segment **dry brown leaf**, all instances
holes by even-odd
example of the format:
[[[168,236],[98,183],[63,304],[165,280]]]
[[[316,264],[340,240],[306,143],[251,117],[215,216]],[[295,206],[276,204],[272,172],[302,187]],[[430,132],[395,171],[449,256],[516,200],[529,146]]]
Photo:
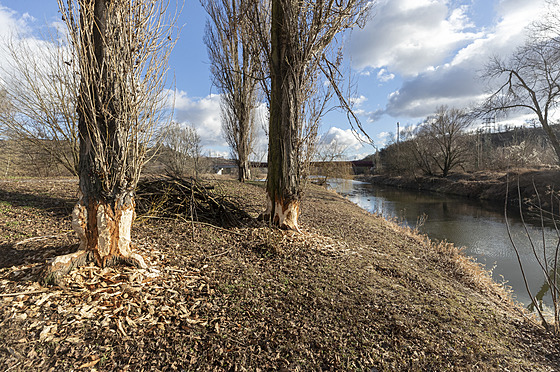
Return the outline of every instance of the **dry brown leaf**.
[[[90,368],[96,365],[100,360],[100,358],[99,358],[90,362],[83,364],[79,367],[81,369],[86,368]]]

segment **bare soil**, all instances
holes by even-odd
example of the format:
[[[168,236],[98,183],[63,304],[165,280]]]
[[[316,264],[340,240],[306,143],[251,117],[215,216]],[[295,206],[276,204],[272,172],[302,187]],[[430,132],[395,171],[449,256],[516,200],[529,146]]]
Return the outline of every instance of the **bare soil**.
[[[557,337],[547,332],[511,301],[508,292],[490,280],[488,274],[449,243],[432,243],[424,237],[364,211],[334,193],[316,186],[308,187],[302,207],[302,233],[280,231],[254,219],[265,208],[263,184],[242,184],[229,180],[208,181],[214,194],[233,203],[249,215],[234,226],[219,226],[219,221],[199,223],[163,218],[138,218],[133,233],[138,252],[144,256],[151,269],[80,267],[65,277],[60,286],[42,287],[36,282],[46,259],[75,250],[77,241],[70,229],[70,212],[76,197],[77,180],[0,181],[0,369],[14,371],[96,370],[281,371],[363,370],[368,371],[508,370],[513,371],[560,371],[560,347]]]

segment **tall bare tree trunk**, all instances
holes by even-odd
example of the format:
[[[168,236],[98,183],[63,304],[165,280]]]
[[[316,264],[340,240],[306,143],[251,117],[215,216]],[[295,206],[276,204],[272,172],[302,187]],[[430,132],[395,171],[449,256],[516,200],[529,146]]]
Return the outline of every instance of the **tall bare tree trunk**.
[[[297,143],[300,106],[300,77],[294,60],[295,50],[298,46],[295,36],[290,34],[290,21],[297,22],[297,16],[294,20],[294,16],[286,13],[290,11],[289,1],[272,1],[271,48],[271,58],[270,65],[271,85],[269,131],[268,173],[267,190],[267,209],[265,214],[274,224],[283,228],[299,230],[298,221],[300,210],[300,180]]]
[[[132,253],[130,235],[134,214],[134,183],[129,180],[133,177],[122,177],[108,184],[104,180],[106,174],[95,172],[102,168],[96,164],[99,160],[94,150],[104,146],[113,154],[108,160],[111,164],[108,169],[113,170],[125,166],[128,149],[126,133],[119,124],[120,114],[118,110],[124,107],[122,100],[126,97],[118,91],[123,88],[114,82],[117,81],[109,76],[112,72],[106,60],[109,56],[108,46],[106,42],[108,22],[109,0],[95,0],[94,13],[95,20],[93,28],[85,31],[83,37],[87,37],[88,32],[93,33],[93,55],[88,53],[89,65],[93,66],[94,81],[102,81],[102,84],[89,84],[88,80],[84,79],[81,88],[81,103],[79,107],[80,157],[79,170],[81,198],[74,210],[73,217],[73,226],[80,238],[81,249],[91,253],[97,264],[103,266],[123,262],[145,267],[143,259],[138,255]],[[97,124],[101,136],[92,136],[89,129],[93,122]],[[95,107],[86,104],[97,100]],[[88,40],[83,40],[85,46]]]
[[[127,118],[122,111],[126,104],[127,95],[122,93],[122,74],[133,70],[124,60],[115,71],[108,58],[114,58],[107,44],[107,27],[123,27],[118,24],[108,25],[109,8],[110,0],[86,0],[81,3],[80,36],[83,48],[82,75],[78,106],[80,143],[79,178],[80,198],[72,213],[72,227],[77,233],[80,240],[79,252],[55,258],[47,267],[44,282],[57,282],[60,277],[75,267],[92,260],[102,267],[123,263],[145,268],[147,267],[142,257],[132,252],[131,239],[131,229],[135,214],[134,193],[136,178],[126,169],[129,152],[127,133],[121,122]],[[89,22],[86,18],[93,9],[93,22]],[[113,6],[126,6],[126,4],[113,4]],[[124,41],[120,40],[115,44],[119,45]],[[113,32],[112,36],[120,34]]]
[[[248,29],[246,24],[244,24],[241,31],[241,40],[243,47],[241,53],[241,66],[235,67],[239,70],[242,69],[244,73],[236,75],[237,83],[236,85],[240,87],[240,91],[238,95],[236,108],[235,109],[239,121],[238,158],[238,178],[241,183],[251,179],[249,155],[250,156],[253,144],[253,128],[254,124],[252,117],[254,109],[255,89],[256,81],[252,75],[254,72],[249,68],[255,66],[255,56],[251,53],[255,53],[248,47],[250,37],[247,33]],[[237,66],[239,60],[238,56],[234,56]]]
[[[250,179],[250,166],[249,157],[252,151],[254,136],[254,110],[256,106],[256,86],[258,82],[256,77],[260,68],[260,57],[255,45],[255,35],[247,15],[247,8],[253,5],[254,1],[248,0],[202,0],[203,5],[210,17],[204,39],[212,66],[211,70],[216,84],[222,95],[221,107],[222,113],[222,127],[225,138],[232,150],[232,154],[237,160],[239,181],[244,182]]]
[[[241,183],[251,179],[250,163],[249,158],[249,154],[250,150],[248,144],[248,140],[246,139],[244,140],[242,139],[239,144],[238,153],[238,179]],[[251,129],[247,125],[246,129],[241,131],[241,133],[245,133]]]

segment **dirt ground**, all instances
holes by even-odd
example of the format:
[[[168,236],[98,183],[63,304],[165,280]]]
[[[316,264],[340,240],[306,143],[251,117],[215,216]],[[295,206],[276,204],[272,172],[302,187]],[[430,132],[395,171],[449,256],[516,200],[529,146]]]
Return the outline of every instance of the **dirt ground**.
[[[243,209],[248,215],[227,228],[211,221],[200,223],[162,218],[138,218],[132,233],[139,253],[145,257],[150,269],[82,267],[67,275],[59,286],[43,287],[36,281],[47,258],[75,251],[77,241],[70,229],[70,213],[76,198],[77,180],[42,180],[0,181],[0,370],[11,371],[99,370],[162,371],[172,370],[199,371],[438,371],[445,370],[560,371],[559,339],[547,332],[511,301],[507,291],[492,282],[487,274],[450,244],[434,244],[424,237],[368,213],[330,191],[313,185],[307,189],[302,207],[302,234],[276,230],[254,219],[265,208],[263,184],[242,184],[228,180],[208,181],[213,193]]]

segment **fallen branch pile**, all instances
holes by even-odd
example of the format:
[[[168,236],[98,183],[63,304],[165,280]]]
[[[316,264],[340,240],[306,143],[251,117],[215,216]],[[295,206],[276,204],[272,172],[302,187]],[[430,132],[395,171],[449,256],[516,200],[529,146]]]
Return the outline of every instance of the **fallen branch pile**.
[[[243,221],[251,218],[246,212],[237,207],[234,201],[224,195],[219,195],[213,186],[206,186],[193,179],[188,179],[171,176],[165,176],[155,179],[147,179],[139,182],[136,192],[136,198],[137,212],[140,219],[158,217],[178,219],[192,221],[199,221],[226,227],[240,226]]]

